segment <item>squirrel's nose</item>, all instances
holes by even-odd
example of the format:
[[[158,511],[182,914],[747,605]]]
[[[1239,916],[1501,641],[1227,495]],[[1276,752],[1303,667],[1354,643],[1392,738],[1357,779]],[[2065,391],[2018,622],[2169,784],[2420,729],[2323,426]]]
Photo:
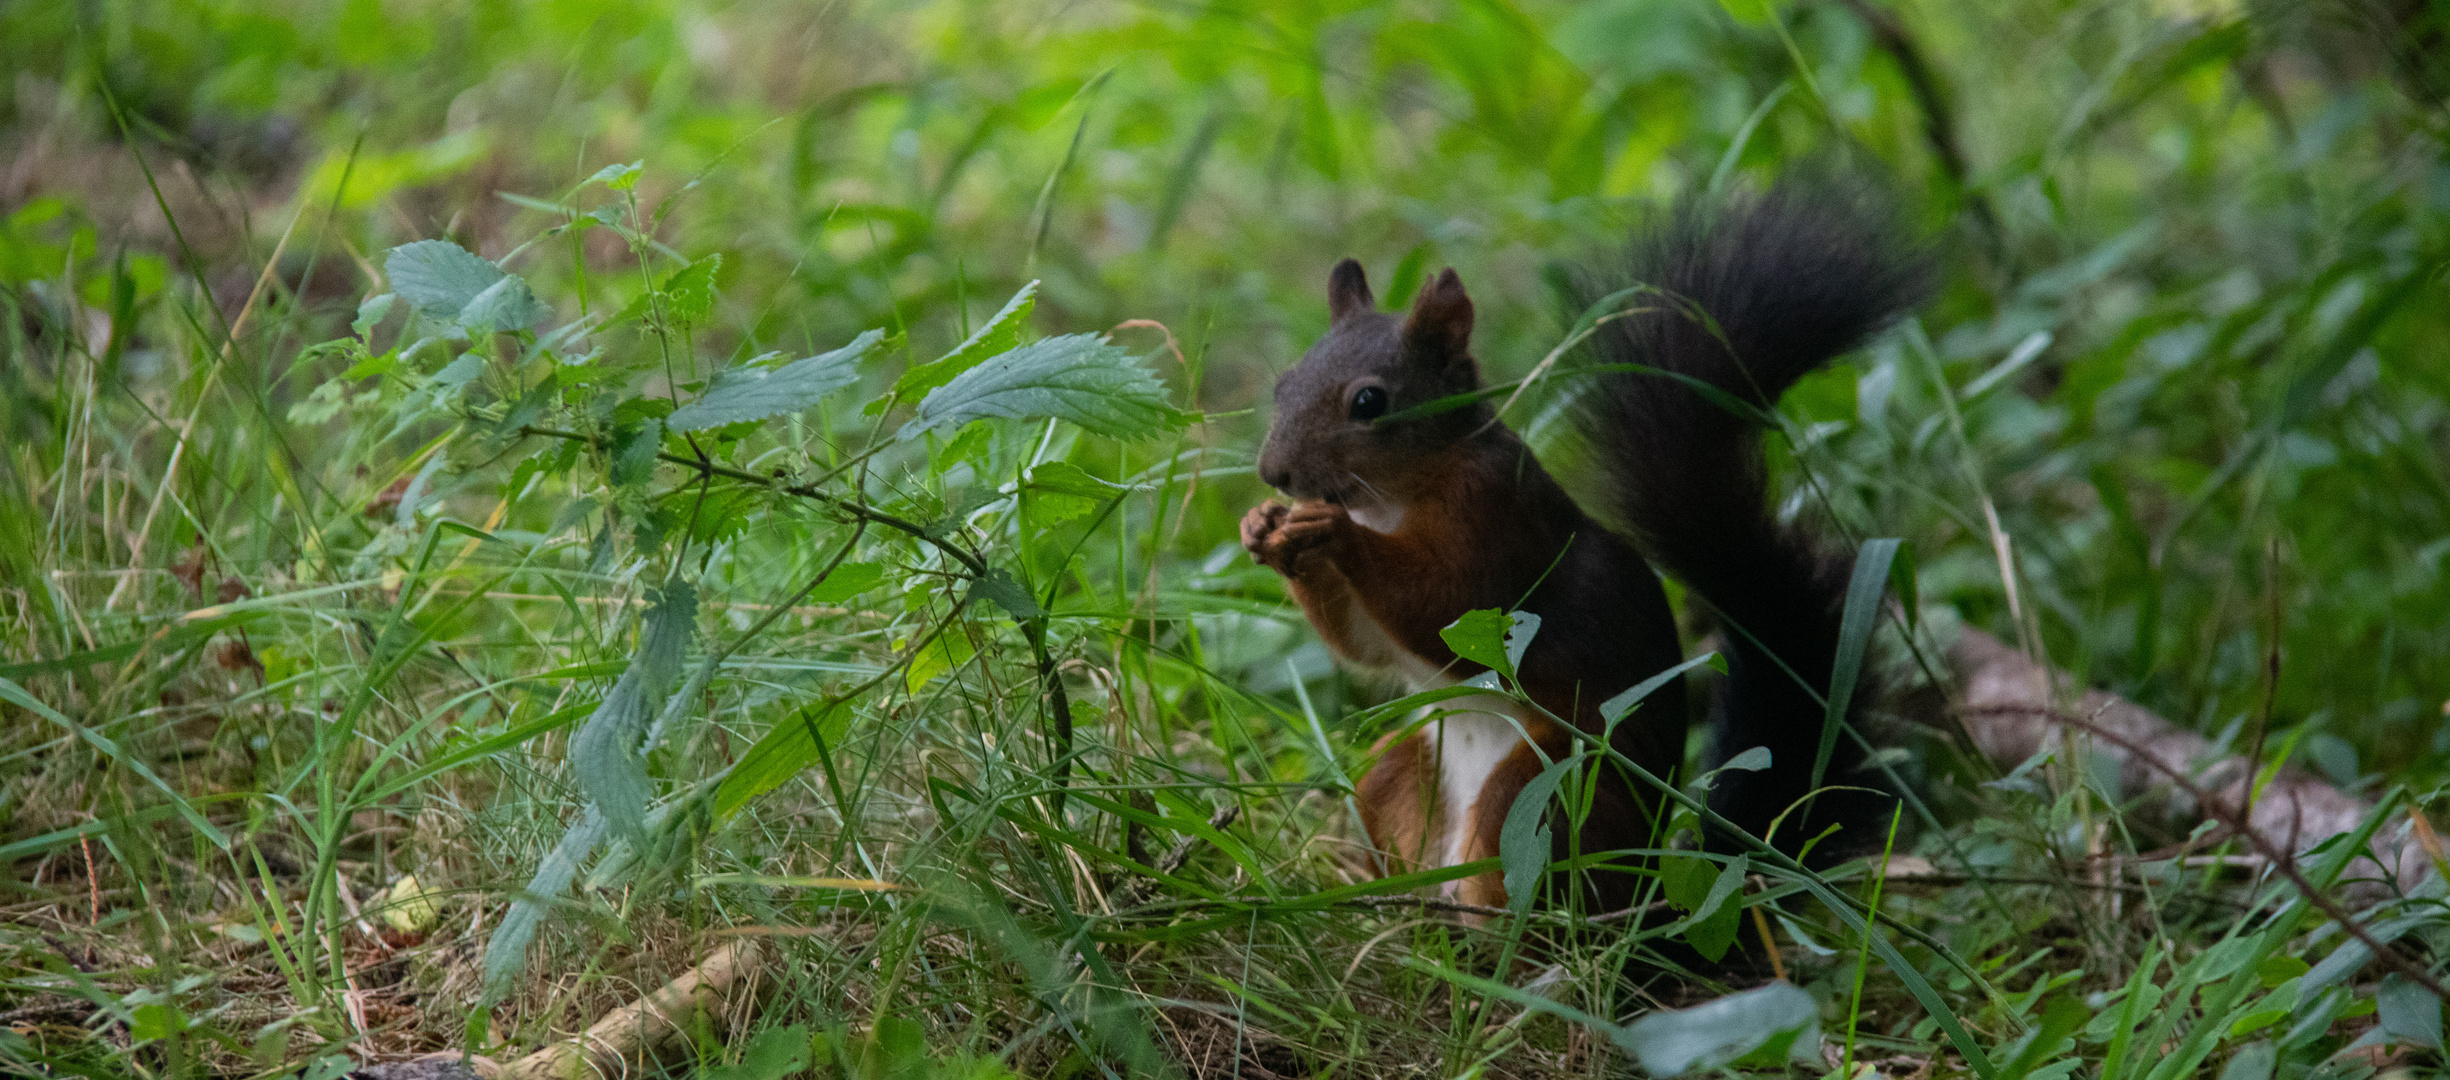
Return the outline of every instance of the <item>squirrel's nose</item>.
[[[1279,469],[1270,471],[1262,470],[1262,480],[1271,487],[1281,491],[1286,489],[1290,482],[1289,470]]]

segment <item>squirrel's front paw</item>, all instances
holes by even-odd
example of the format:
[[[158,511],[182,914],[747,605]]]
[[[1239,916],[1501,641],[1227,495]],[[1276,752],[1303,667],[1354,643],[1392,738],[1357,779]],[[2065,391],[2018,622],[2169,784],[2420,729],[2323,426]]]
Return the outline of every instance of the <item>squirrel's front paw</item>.
[[[1263,565],[1267,562],[1264,556],[1275,533],[1290,509],[1280,503],[1268,502],[1254,507],[1246,513],[1240,524],[1241,543]]]
[[[1243,544],[1257,562],[1291,576],[1300,557],[1330,542],[1348,520],[1341,506],[1320,502],[1306,502],[1293,507],[1270,503],[1256,507],[1246,514],[1241,524]]]

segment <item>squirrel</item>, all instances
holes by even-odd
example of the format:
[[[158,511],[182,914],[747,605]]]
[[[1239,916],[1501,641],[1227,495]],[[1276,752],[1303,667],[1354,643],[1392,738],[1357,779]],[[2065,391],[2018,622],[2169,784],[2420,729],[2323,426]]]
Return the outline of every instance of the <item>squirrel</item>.
[[[1758,422],[1698,393],[1686,378],[1765,411],[1793,384],[1915,309],[1931,291],[1930,261],[1877,185],[1790,177],[1761,192],[1682,204],[1638,229],[1613,264],[1568,274],[1566,317],[1629,286],[1648,286],[1630,313],[1599,325],[1587,347],[1600,363],[1568,410],[1605,486],[1592,502],[1616,529],[1588,514],[1481,397],[1445,411],[1407,409],[1483,389],[1470,343],[1475,307],[1451,267],[1423,286],[1404,317],[1379,312],[1362,266],[1346,258],[1328,276],[1329,331],[1274,386],[1275,416],[1256,463],[1263,482],[1293,501],[1255,506],[1241,521],[1241,540],[1255,561],[1280,573],[1316,631],[1346,663],[1394,672],[1416,690],[1452,684],[1485,670],[1451,650],[1439,632],[1471,609],[1524,610],[1543,620],[1516,673],[1535,710],[1497,694],[1446,701],[1428,724],[1381,738],[1354,795],[1379,874],[1451,866],[1498,855],[1499,832],[1519,791],[1577,741],[1562,725],[1602,733],[1601,702],[1681,662],[1679,629],[1654,566],[1678,578],[1716,615],[1727,665],[1704,762],[1713,767],[1756,745],[1771,751],[1768,768],[1718,774],[1708,802],[1728,822],[1791,853],[1831,825],[1886,819],[1891,796],[1861,786],[1862,747],[1841,736],[1822,784],[1808,812],[1786,813],[1810,792],[1850,562],[1771,513]],[[1660,794],[1619,767],[1602,767],[1579,837],[1555,830],[1556,859],[1658,847]],[[1613,730],[1611,747],[1659,778],[1682,766],[1688,722],[1684,687],[1678,678],[1661,685]],[[1622,866],[1577,876],[1592,911],[1616,911],[1632,901],[1637,877]],[[1447,884],[1450,899],[1487,908],[1506,905],[1503,877],[1490,872]],[[1878,695],[1865,677],[1845,710],[1851,721]],[[1636,364],[1674,376],[1606,369]]]

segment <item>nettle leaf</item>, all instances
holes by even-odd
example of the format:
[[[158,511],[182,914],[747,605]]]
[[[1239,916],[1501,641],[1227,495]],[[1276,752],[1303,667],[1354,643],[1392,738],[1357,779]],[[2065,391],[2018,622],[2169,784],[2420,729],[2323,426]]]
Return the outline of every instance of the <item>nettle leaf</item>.
[[[638,426],[617,429],[612,440],[610,468],[610,480],[615,487],[622,487],[643,483],[652,477],[664,434],[664,421],[650,418]]]
[[[446,240],[425,240],[395,247],[386,255],[385,272],[396,295],[412,304],[418,312],[474,330],[525,330],[550,314],[520,278]]]
[[[411,302],[422,314],[452,320],[479,294],[505,276],[500,268],[451,242],[442,240],[423,240],[395,247],[386,254],[385,271],[394,288],[395,294]]]
[[[1044,521],[1051,524],[1085,515],[1125,489],[1103,483],[1079,467],[1066,462],[1057,461],[1040,464],[1030,469],[1027,478],[1031,509]]]
[[[534,296],[525,282],[517,276],[506,275],[482,291],[461,310],[454,321],[472,332],[495,330],[513,331],[529,329],[549,316],[550,312]]]
[[[676,577],[667,581],[654,607],[646,614],[638,652],[611,691],[572,738],[568,755],[578,785],[617,833],[635,842],[644,839],[652,786],[640,745],[650,717],[661,708],[695,630],[696,594],[693,585]]]
[[[484,359],[472,353],[460,355],[435,374],[432,378],[432,384],[437,387],[451,389],[463,387],[482,375],[484,368]]]
[[[1513,617],[1496,609],[1479,609],[1467,612],[1439,632],[1442,639],[1459,657],[1511,676],[1513,670],[1505,640],[1514,627]]]
[[[712,313],[715,298],[714,277],[722,262],[721,253],[714,253],[691,263],[668,278],[663,286],[667,296],[666,315],[675,322],[690,324],[702,324]]]
[[[857,382],[859,361],[883,339],[882,330],[868,330],[840,349],[773,367],[759,366],[755,360],[717,372],[703,394],[672,412],[665,427],[676,432],[690,432],[803,411],[831,393]]]
[[[1729,995],[1690,1009],[1651,1013],[1615,1033],[1617,1042],[1636,1057],[1643,1070],[1655,1076],[1671,1076],[1748,1061],[1782,1064],[1790,1057],[1801,1060],[1818,1053],[1818,1006],[1808,992],[1782,980],[1754,990]]]
[[[1115,438],[1135,438],[1181,427],[1188,419],[1169,405],[1164,385],[1135,356],[1093,334],[1077,334],[1045,338],[984,361],[929,393],[919,404],[917,417],[902,427],[896,438],[908,440],[933,429],[956,427],[981,418],[1029,419],[1051,416]]]
[[[1021,288],[998,312],[953,350],[935,361],[911,368],[893,386],[894,395],[904,398],[931,391],[989,358],[1012,351],[1020,345],[1019,335],[1033,307],[1038,281],[1032,280]]]
[[[483,1001],[496,1003],[506,996],[526,965],[529,950],[549,905],[567,891],[580,865],[602,840],[606,822],[601,811],[590,805],[566,831],[553,849],[541,860],[519,899],[515,900],[487,944],[482,965]]]

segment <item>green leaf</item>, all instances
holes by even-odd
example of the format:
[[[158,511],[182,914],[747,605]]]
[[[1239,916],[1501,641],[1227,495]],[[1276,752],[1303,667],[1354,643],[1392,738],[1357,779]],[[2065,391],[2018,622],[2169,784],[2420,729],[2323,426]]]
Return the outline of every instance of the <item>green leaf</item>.
[[[399,353],[395,350],[376,356],[370,356],[346,369],[340,376],[341,381],[354,381],[378,375],[388,374],[399,369]]]
[[[947,628],[913,656],[905,672],[905,688],[915,694],[929,682],[956,669],[975,656],[976,649],[969,637],[956,626]]]
[[[1823,725],[1807,791],[1821,788],[1859,678],[1871,633],[1876,626],[1880,602],[1890,575],[1890,567],[1903,541],[1887,537],[1864,542],[1854,566],[1842,614],[1838,646],[1833,662]]]
[[[775,726],[748,749],[717,786],[713,810],[718,820],[729,818],[757,796],[779,786],[819,759],[824,748],[838,744],[848,729],[854,712],[838,702],[828,707],[802,709]]]
[[[2020,1080],[2046,1063],[2062,1056],[2069,1047],[2072,1037],[2091,1021],[2093,1013],[2076,994],[2062,994],[2053,998],[2044,1009],[2042,1017],[2025,1039],[2021,1051],[1999,1069],[1999,1080]]]
[[[523,280],[449,241],[427,239],[393,248],[386,256],[385,271],[395,294],[411,303],[420,313],[471,329],[524,330],[546,317],[550,312],[538,302]]]
[[[2394,1042],[2439,1049],[2443,1044],[2442,1003],[2428,989],[2396,973],[2384,977],[2376,994],[2380,1026]]]
[[[409,301],[421,314],[453,320],[476,296],[505,276],[499,267],[447,240],[423,240],[395,247],[386,254],[385,271],[397,295]]]
[[[612,190],[626,191],[634,187],[643,165],[643,160],[631,163],[606,165],[583,183],[588,184],[602,183]]]
[[[1045,611],[1019,582],[1007,571],[1001,568],[992,568],[973,580],[970,593],[970,600],[987,600],[1002,608],[1017,620],[1025,620],[1045,615]]]
[[[646,615],[637,654],[596,710],[572,737],[568,755],[578,785],[620,836],[636,841],[643,839],[652,788],[640,742],[649,720],[661,707],[695,630],[696,592],[690,583],[675,576],[668,580],[654,606]]]
[[[318,425],[329,421],[341,411],[345,404],[346,383],[336,378],[319,385],[304,398],[292,403],[286,413],[287,419],[293,424],[304,426]]]
[[[455,389],[463,387],[483,374],[485,366],[484,359],[470,352],[457,357],[432,376],[431,381],[434,386],[445,389]]]
[[[2271,1080],[2277,1064],[2277,1050],[2272,1042],[2260,1041],[2239,1049],[2220,1073],[2219,1080]]]
[[[1541,626],[1541,618],[1536,614],[1523,611],[1511,612],[1512,623],[1505,635],[1504,646],[1509,671],[1519,670],[1522,660]]]
[[[551,312],[537,300],[522,279],[516,276],[506,275],[476,295],[458,314],[455,321],[472,332],[480,333],[491,330],[515,331],[528,329],[549,316]]]
[[[931,471],[940,479],[963,461],[969,463],[974,475],[983,475],[987,472],[995,442],[995,431],[984,425],[974,425],[964,428],[940,448],[930,459]],[[881,413],[882,405],[890,401],[890,397],[881,397],[866,411],[869,416]]]
[[[1739,933],[1742,904],[1728,902],[1740,892],[1749,867],[1748,857],[1738,856],[1712,877],[1708,874],[1709,861],[1693,859],[1681,890],[1690,903],[1678,905],[1690,908],[1689,924],[1684,934],[1686,941],[1712,963],[1722,958]],[[1694,886],[1708,881],[1707,890],[1696,899]]]
[[[603,837],[605,822],[602,812],[591,804],[566,831],[553,850],[543,858],[519,898],[513,902],[487,944],[483,962],[483,999],[487,1004],[502,1000],[526,965],[527,954],[548,906],[566,892],[581,862],[592,853]]]
[[[641,484],[651,478],[664,435],[664,421],[649,418],[643,424],[624,429],[617,429],[611,441],[610,481],[617,487]]]
[[[695,261],[667,278],[663,286],[666,297],[665,315],[674,322],[693,325],[704,323],[712,313],[715,298],[714,277],[722,262],[722,254],[714,253]]]
[[[911,368],[893,386],[893,395],[904,398],[934,390],[991,357],[1012,351],[1020,345],[1019,335],[1033,307],[1038,281],[1032,280],[1021,288],[998,312],[954,349],[938,360]]]
[[[1600,711],[1604,719],[1612,724],[1620,720],[1642,701],[1661,687],[1696,667],[1708,665],[1723,671],[1718,653],[1712,652],[1685,661],[1645,680],[1601,703]]]
[[[1757,771],[1769,768],[1774,762],[1771,751],[1765,746],[1755,746],[1741,752],[1719,766],[1720,770]]]
[[[1547,809],[1557,785],[1582,759],[1577,753],[1553,762],[1518,792],[1501,827],[1499,852],[1509,909],[1518,917],[1528,911],[1536,894],[1540,878],[1552,860],[1553,834],[1547,823]]]
[[[2240,1017],[2229,1027],[2225,1037],[2233,1039],[2248,1035],[2274,1024],[2290,1015],[2291,1010],[2286,1008],[2274,1008],[2255,1011]]]
[[[351,332],[363,339],[387,315],[397,298],[396,293],[384,293],[365,299],[357,308],[356,315],[351,324]]]
[[[1053,461],[1039,464],[1031,468],[1027,475],[1029,486],[1037,492],[1070,495],[1097,503],[1129,489],[1122,485],[1108,483],[1098,479],[1080,467],[1064,461]]]
[[[676,409],[666,421],[666,428],[678,432],[690,432],[803,411],[831,393],[858,382],[858,362],[882,340],[882,330],[868,330],[840,349],[771,368],[758,366],[755,360],[720,371],[697,399]]]
[[[154,1001],[136,1006],[132,1011],[128,1037],[135,1043],[145,1043],[170,1038],[187,1028],[187,1018],[172,1002]]]
[[[2304,975],[2311,970],[2311,964],[2298,956],[2276,955],[2263,960],[2256,968],[2258,980],[2265,989],[2274,989],[2291,980]]]
[[[1439,631],[1441,638],[1456,654],[1464,659],[1509,676],[1514,672],[1506,646],[1506,638],[1515,623],[1507,613],[1494,609],[1475,609],[1467,612]]]
[[[1104,484],[1079,467],[1066,462],[1057,461],[1040,464],[1030,469],[1027,477],[1031,511],[1042,522],[1051,524],[1088,514],[1127,488]],[[962,438],[967,438],[970,431],[985,431],[984,427],[966,430]]]
[[[1819,1008],[1809,993],[1782,980],[1751,991],[1725,996],[1690,1009],[1654,1012],[1622,1028],[1616,1040],[1653,1076],[1673,1076],[1767,1057],[1780,1065],[1789,1057],[1802,1061],[1817,1054]]]
[[[896,438],[907,440],[931,430],[956,427],[980,418],[1030,419],[1053,416],[1095,432],[1117,438],[1135,438],[1182,426],[1188,419],[1169,405],[1165,387],[1137,358],[1093,334],[1077,334],[1047,338],[996,356],[952,378],[920,402],[917,417],[902,427]]]
[[[835,567],[805,598],[808,602],[820,604],[839,603],[872,589],[881,582],[884,574],[884,567],[875,563],[844,563]]]
[[[1911,544],[1901,542],[1889,570],[1890,586],[1896,591],[1908,631],[1919,629],[1919,601],[1917,564]]]
[[[777,1080],[805,1070],[810,1062],[812,1039],[810,1030],[804,1024],[768,1029],[749,1042],[737,1064],[710,1066],[699,1074],[707,1080]]]

